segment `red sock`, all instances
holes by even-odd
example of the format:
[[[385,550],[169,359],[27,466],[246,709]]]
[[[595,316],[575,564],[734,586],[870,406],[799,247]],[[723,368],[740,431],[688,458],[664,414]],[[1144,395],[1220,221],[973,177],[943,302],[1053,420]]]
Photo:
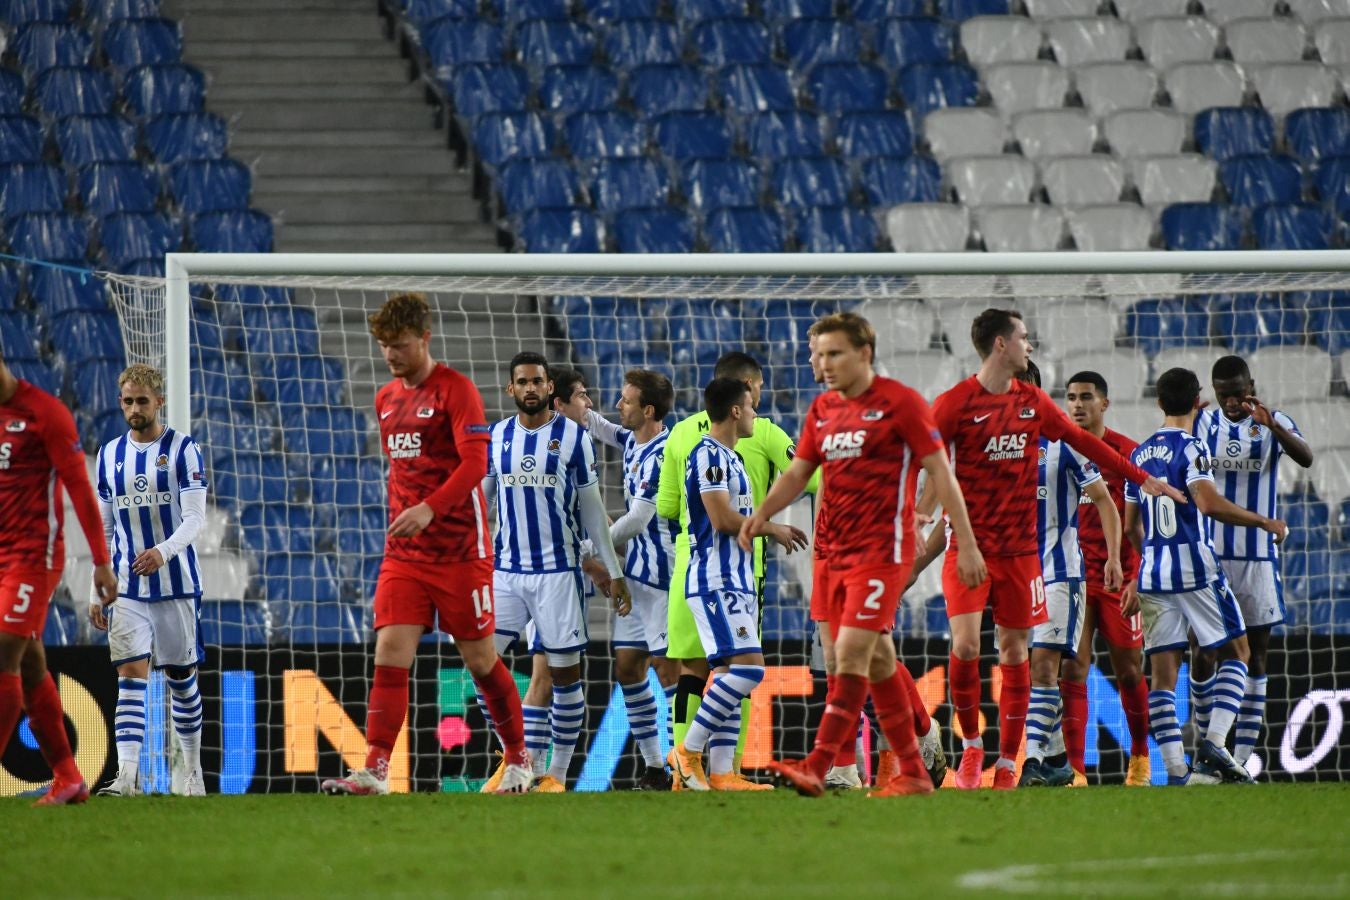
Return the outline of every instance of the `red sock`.
[[[1061,680],[1059,684],[1062,702],[1062,730],[1069,762],[1075,771],[1084,773],[1085,740],[1088,711],[1087,689],[1085,683]],[[1144,706],[1147,709],[1147,693],[1145,689]],[[1145,730],[1147,721],[1145,716]]]
[[[826,708],[819,725],[813,750],[806,759],[806,767],[823,777],[835,758],[841,744],[846,740],[856,740],[858,720],[867,695],[868,686],[864,677],[855,675],[839,675],[836,679],[835,690],[827,700]]]
[[[1131,748],[1130,752],[1132,756],[1149,756],[1148,740],[1149,732],[1148,703],[1149,688],[1147,682],[1143,677],[1132,687],[1121,687],[1120,696],[1131,739]]]
[[[979,721],[979,710],[981,695],[981,684],[978,659],[960,660],[953,655],[949,658],[951,699],[962,738],[969,740],[980,738]]]
[[[494,668],[482,679],[475,682],[492,716],[495,728],[502,741],[508,760],[520,760],[525,754],[521,700],[512,675],[499,658]]]
[[[902,775],[917,776],[925,774],[916,736],[910,694],[905,682],[908,674],[902,665],[898,665],[896,673],[892,677],[871,683],[870,687],[878,724],[897,755]]]
[[[377,665],[369,698],[367,717],[367,733],[368,753],[366,763],[367,768],[378,768],[380,762],[387,762],[406,717],[409,701],[409,670],[402,668]]]
[[[17,725],[23,710],[23,693],[20,676],[3,671],[0,675],[0,754],[4,751]]]
[[[911,674],[902,662],[897,661],[897,676],[907,692],[916,734],[920,736],[927,734],[931,727],[931,720],[923,699]]]
[[[1029,704],[1030,687],[1029,660],[1017,665],[1000,665],[1002,676],[1002,685],[999,701],[1000,729],[1000,756],[1005,759],[1016,760],[1024,738],[1026,718]]]
[[[865,720],[861,712],[851,739],[847,738],[842,742],[833,762],[833,766],[849,766],[857,764],[857,736]]]
[[[49,672],[36,686],[25,694],[24,701],[32,731],[38,742],[44,757],[53,772],[60,780],[68,782],[82,780],[82,776],[75,764],[64,722],[64,717],[58,691]]]

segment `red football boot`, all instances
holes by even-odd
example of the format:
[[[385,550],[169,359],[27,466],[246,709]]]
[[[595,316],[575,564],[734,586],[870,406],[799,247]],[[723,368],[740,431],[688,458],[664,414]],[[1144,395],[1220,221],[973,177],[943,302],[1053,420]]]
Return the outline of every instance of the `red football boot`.
[[[955,784],[958,789],[971,790],[978,789],[981,785],[984,756],[983,746],[965,747],[955,778]]]
[[[81,804],[88,800],[90,793],[84,780],[74,781],[62,781],[58,779],[53,781],[47,792],[32,805],[36,807],[77,804]]]
[[[795,761],[773,761],[769,763],[768,769],[794,787],[800,795],[811,797],[820,797],[824,792],[825,788],[822,778],[806,767],[804,759]]]

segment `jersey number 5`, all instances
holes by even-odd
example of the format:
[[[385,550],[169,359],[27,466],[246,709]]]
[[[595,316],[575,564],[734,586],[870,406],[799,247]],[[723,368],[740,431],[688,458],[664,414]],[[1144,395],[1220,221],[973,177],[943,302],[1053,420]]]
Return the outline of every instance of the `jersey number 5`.
[[[30,608],[34,586],[22,583],[17,586],[16,595],[21,602],[12,608],[12,612],[16,614],[23,614]]]

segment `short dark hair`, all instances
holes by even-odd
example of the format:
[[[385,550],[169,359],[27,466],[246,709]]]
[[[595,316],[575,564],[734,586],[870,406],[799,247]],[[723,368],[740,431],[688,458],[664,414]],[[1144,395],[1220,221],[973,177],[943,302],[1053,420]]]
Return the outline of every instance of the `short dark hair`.
[[[546,359],[542,354],[531,351],[524,351],[516,354],[511,358],[508,368],[508,381],[514,380],[514,371],[518,366],[527,365],[538,365],[544,368],[546,376],[551,376],[549,365]]]
[[[1194,409],[1200,394],[1201,389],[1198,377],[1193,371],[1183,368],[1171,368],[1157,378],[1156,389],[1160,407],[1166,415],[1175,416],[1184,415]]]
[[[669,413],[673,405],[674,397],[673,385],[667,376],[659,372],[641,369],[632,369],[625,373],[624,380],[638,389],[640,406],[653,406],[655,420],[660,421]]]
[[[982,360],[992,352],[995,340],[999,337],[1009,338],[1013,333],[1015,328],[1014,321],[1023,319],[1021,313],[1015,310],[1007,309],[989,308],[980,313],[973,321],[971,327],[971,339]]]
[[[1041,374],[1039,368],[1032,360],[1028,360],[1026,370],[1017,376],[1018,380],[1031,384],[1037,387],[1042,387],[1042,383]]]
[[[704,403],[711,423],[716,424],[726,421],[730,417],[732,409],[740,404],[749,390],[744,381],[738,378],[716,377],[704,389]]]
[[[1250,370],[1244,359],[1235,355],[1226,355],[1218,359],[1212,367],[1211,378],[1213,382],[1240,378],[1250,380],[1251,376]]]
[[[1089,383],[1104,397],[1109,397],[1109,392],[1108,385],[1104,377],[1100,373],[1089,370],[1085,370],[1076,373],[1066,380],[1065,386],[1075,383]]]
[[[560,368],[552,373],[551,379],[554,385],[554,391],[550,400],[565,403],[570,401],[577,388],[585,385],[584,375],[578,370],[571,368]]]
[[[730,351],[725,353],[717,360],[714,370],[714,378],[731,378],[742,381],[748,381],[762,374],[762,368],[759,362],[747,353],[740,351]]]

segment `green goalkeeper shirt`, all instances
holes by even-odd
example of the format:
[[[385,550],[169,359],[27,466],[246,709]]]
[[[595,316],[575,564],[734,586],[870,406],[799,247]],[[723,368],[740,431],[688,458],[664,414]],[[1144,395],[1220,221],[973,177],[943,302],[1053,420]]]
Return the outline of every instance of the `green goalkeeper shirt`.
[[[707,411],[701,411],[677,423],[671,430],[666,442],[657,495],[657,513],[664,518],[678,520],[681,528],[676,540],[677,555],[688,555],[688,516],[685,492],[685,473],[688,457],[711,427]],[[757,416],[752,436],[740,439],[734,449],[743,462],[750,482],[755,506],[760,506],[778,476],[791,465],[795,449],[793,438],[767,417]],[[759,538],[756,542],[755,571],[757,578],[764,575],[764,540]],[[808,484],[806,490],[815,494],[819,480],[818,470]]]

